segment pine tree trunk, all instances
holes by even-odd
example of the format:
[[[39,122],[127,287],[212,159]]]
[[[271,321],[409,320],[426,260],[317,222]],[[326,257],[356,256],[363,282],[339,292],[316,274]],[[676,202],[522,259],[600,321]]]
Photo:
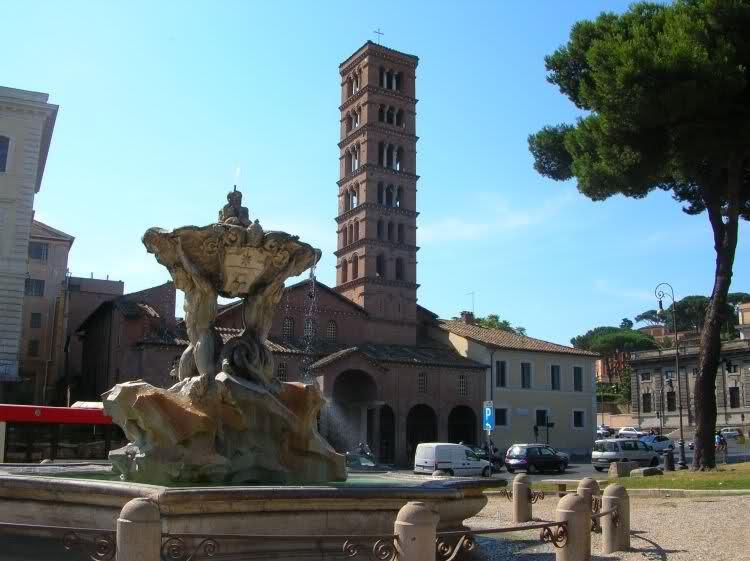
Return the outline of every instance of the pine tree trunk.
[[[738,234],[738,201],[730,195],[726,223],[723,219],[720,207],[708,205],[708,212],[714,235],[716,256],[715,281],[709,305],[706,313],[700,343],[699,366],[695,384],[695,415],[696,421],[695,450],[692,468],[704,470],[715,468],[715,450],[714,437],[716,426],[717,407],[715,389],[715,381],[721,357],[721,333],[722,311],[726,305],[728,292],[730,288]],[[730,165],[728,181],[730,193],[738,193],[742,181],[740,165]]]

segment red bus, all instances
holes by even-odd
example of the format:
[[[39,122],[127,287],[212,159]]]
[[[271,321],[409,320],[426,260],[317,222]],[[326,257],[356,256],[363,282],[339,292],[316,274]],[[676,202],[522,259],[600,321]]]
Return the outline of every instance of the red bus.
[[[27,405],[0,404],[0,463],[37,463],[45,459],[62,461],[91,460],[106,460],[110,450],[124,445],[126,440],[120,428],[104,413],[103,409],[94,407],[58,407]]]

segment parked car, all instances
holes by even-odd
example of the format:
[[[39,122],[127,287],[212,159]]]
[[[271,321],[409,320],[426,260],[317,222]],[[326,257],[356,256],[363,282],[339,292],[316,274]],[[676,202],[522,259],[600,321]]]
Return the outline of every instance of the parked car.
[[[481,475],[488,478],[491,474],[490,462],[481,458],[470,448],[461,444],[445,443],[420,443],[417,447],[414,463],[414,474],[432,473],[440,469],[450,475],[462,476]]]
[[[720,430],[720,434],[726,439],[736,439],[742,435],[742,431],[735,427],[725,427]]]
[[[631,461],[636,461],[642,466],[658,466],[660,462],[659,454],[650,446],[639,440],[627,438],[629,439],[608,439],[598,440],[594,443],[592,455],[592,465],[598,471],[602,471],[608,468],[610,463],[614,462]]]
[[[624,427],[619,430],[617,434],[619,438],[632,438],[637,439],[648,434],[647,432],[641,431],[639,427],[634,427]]]
[[[667,437],[659,435],[647,435],[640,438],[640,441],[650,446],[658,453],[664,453],[668,450],[675,450],[675,445],[673,441]]]
[[[513,473],[517,470],[529,473],[547,471],[555,471],[559,473],[564,473],[569,461],[567,454],[563,455],[555,451],[552,447],[542,444],[532,443],[534,444],[515,444],[509,447],[506,453],[505,464],[508,472]]]
[[[615,433],[615,430],[610,427],[607,425],[601,425],[597,427],[597,436],[601,436],[603,438],[607,438],[611,436]]]

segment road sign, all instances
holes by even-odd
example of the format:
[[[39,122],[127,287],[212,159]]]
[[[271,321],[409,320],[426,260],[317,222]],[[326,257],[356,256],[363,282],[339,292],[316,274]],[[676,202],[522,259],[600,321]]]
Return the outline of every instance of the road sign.
[[[494,405],[492,401],[485,401],[483,405],[483,422],[484,430],[489,432],[493,430],[495,425]]]

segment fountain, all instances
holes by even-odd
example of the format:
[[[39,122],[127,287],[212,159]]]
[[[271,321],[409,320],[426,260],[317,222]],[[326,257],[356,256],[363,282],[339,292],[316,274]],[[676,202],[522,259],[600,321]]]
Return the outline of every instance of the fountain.
[[[144,234],[143,244],[171,274],[176,287],[185,293],[185,323],[190,343],[179,360],[177,384],[165,390],[141,381],[118,384],[104,396],[104,409],[123,430],[131,443],[109,455],[115,469],[127,480],[155,483],[263,483],[300,484],[346,480],[345,462],[317,432],[317,415],[324,402],[317,384],[281,382],[274,376],[273,358],[265,343],[286,279],[315,266],[321,252],[286,232],[265,232],[258,221],[250,222],[248,209],[241,204],[242,196],[236,189],[227,195],[229,203],[220,211],[218,223],[202,227],[188,226],[169,232],[153,227]],[[242,299],[243,332],[223,344],[214,327],[218,295]]]
[[[313,268],[321,252],[288,233],[264,231],[258,220],[252,221],[235,188],[214,225],[181,227],[169,232],[151,227],[142,238],[147,250],[168,270],[178,288],[185,292],[185,320],[189,342],[176,367],[179,382],[169,388],[158,388],[140,380],[118,384],[104,395],[104,407],[129,438],[129,444],[110,454],[111,465],[0,465],[0,531],[11,530],[23,536],[50,537],[65,550],[89,542],[93,549],[92,559],[112,559],[124,547],[123,559],[187,561],[240,552],[264,558],[317,559],[357,554],[356,540],[374,542],[378,560],[390,558],[381,546],[391,542],[397,513],[410,501],[421,501],[438,516],[440,530],[459,529],[488,502],[482,490],[507,484],[502,479],[426,478],[403,474],[346,474],[345,461],[317,432],[316,416],[325,402],[307,363],[302,383],[281,382],[274,377],[273,358],[265,343],[287,278]],[[223,344],[214,327],[218,296],[242,298],[244,331]],[[315,315],[314,292],[306,312]],[[306,342],[309,364],[313,332]],[[330,542],[336,547],[329,551],[321,544]]]

